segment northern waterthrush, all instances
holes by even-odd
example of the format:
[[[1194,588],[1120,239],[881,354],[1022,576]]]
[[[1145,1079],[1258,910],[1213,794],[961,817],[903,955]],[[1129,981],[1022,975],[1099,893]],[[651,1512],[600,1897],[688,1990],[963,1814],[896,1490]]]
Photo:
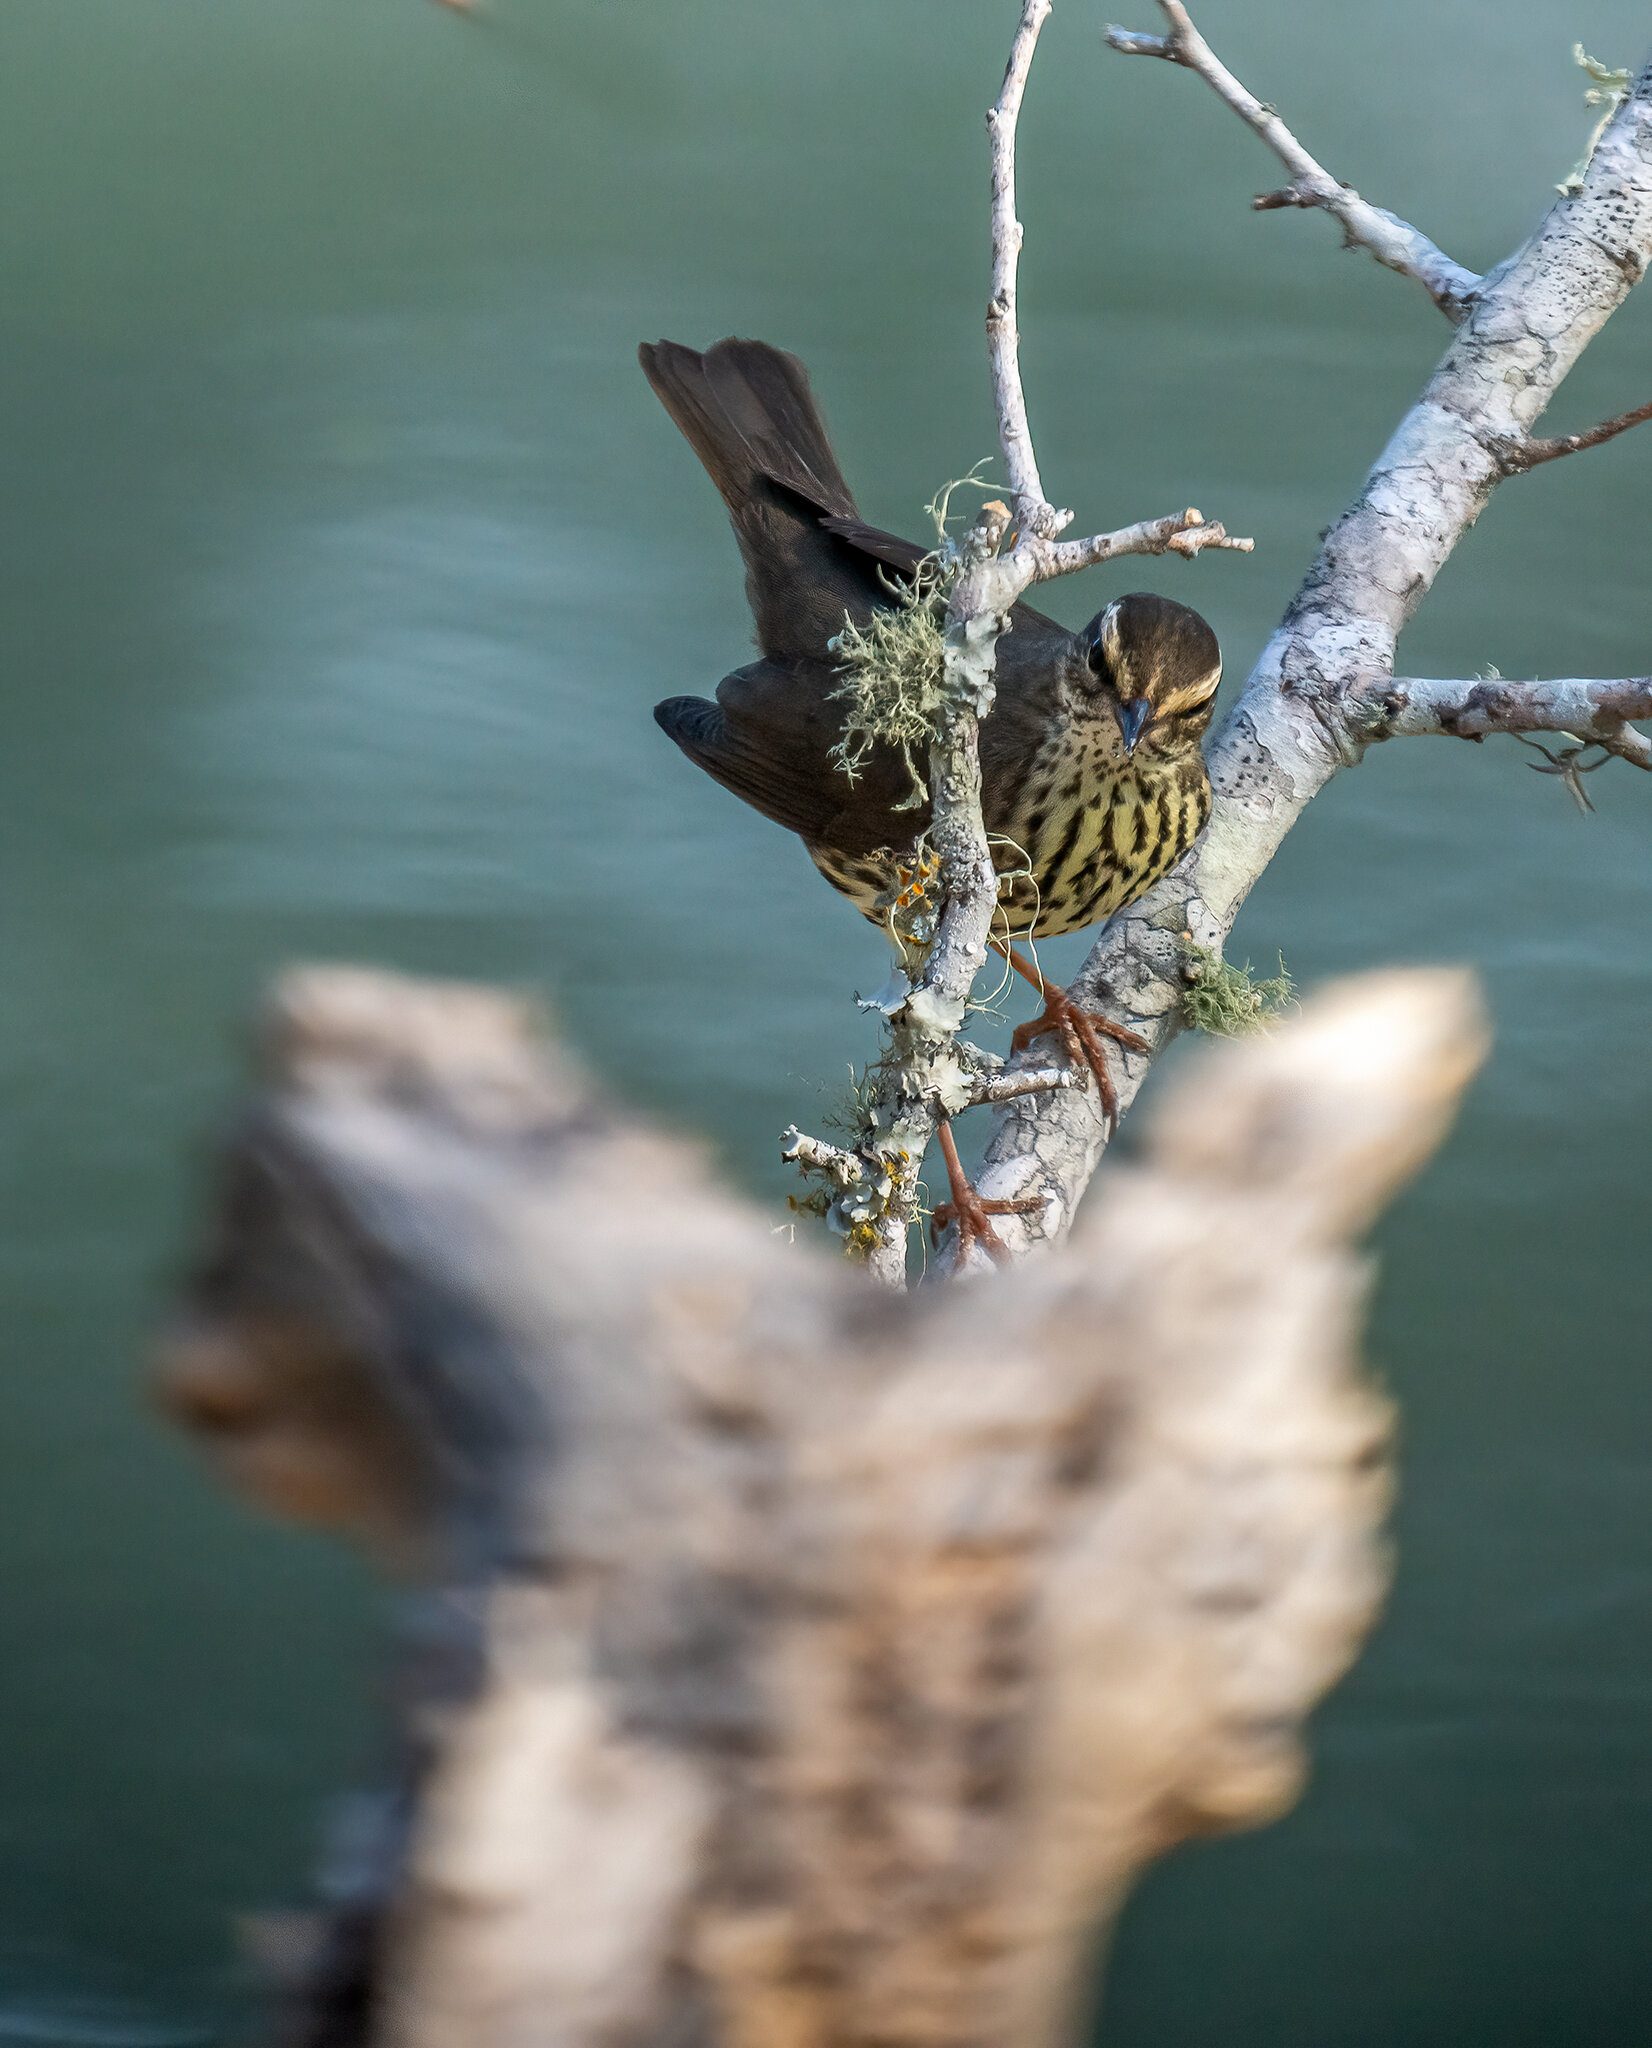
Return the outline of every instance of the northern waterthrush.
[[[911,765],[896,745],[871,744],[846,773],[840,634],[899,602],[899,588],[924,572],[925,550],[864,523],[839,469],[801,362],[764,343],[728,338],[702,353],[663,340],[638,351],[648,381],[700,458],[728,507],[742,555],[761,659],[727,675],[712,700],[677,696],[655,706],[656,721],[694,762],[763,814],[800,835],[820,871],[873,921],[886,924],[900,898],[924,887],[922,843],[928,803],[914,800]],[[1118,597],[1076,634],[1022,603],[997,644],[997,705],[979,729],[983,817],[1001,877],[997,946],[1045,997],[1044,1014],[1015,1033],[1017,1045],[1051,1030],[1095,1073],[1105,1117],[1117,1114],[1101,1037],[1140,1048],[1144,1041],[1106,1018],[1080,1009],[1014,952],[1010,941],[1079,931],[1132,902],[1165,873],[1199,834],[1211,808],[1201,746],[1222,671],[1217,637],[1197,612],[1153,594]]]

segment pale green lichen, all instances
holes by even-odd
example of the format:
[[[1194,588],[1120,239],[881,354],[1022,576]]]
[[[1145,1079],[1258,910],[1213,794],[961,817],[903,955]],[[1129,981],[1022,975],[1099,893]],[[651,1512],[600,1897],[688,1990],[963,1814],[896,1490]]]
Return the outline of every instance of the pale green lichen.
[[[946,604],[960,567],[956,545],[947,538],[951,499],[959,489],[982,488],[979,463],[968,475],[949,481],[926,506],[937,540],[935,549],[922,557],[909,577],[896,578],[880,572],[889,600],[875,609],[864,624],[846,615],[842,630],[828,643],[842,681],[831,695],[846,705],[842,732],[829,757],[852,783],[876,748],[883,744],[901,752],[912,787],[895,809],[918,809],[928,797],[924,755],[934,733],[948,681]]]
[[[879,1097],[883,1079],[876,1061],[863,1068],[848,1064],[846,1085],[835,1095],[829,1098],[820,1113],[821,1126],[846,1140],[853,1150],[861,1145],[870,1127],[871,1113]]]
[[[852,1257],[877,1251],[891,1211],[910,1217],[917,1198],[919,1166],[937,1115],[956,1114],[974,1098],[976,1073],[968,1051],[953,1042],[966,1014],[963,999],[940,1001],[907,971],[933,938],[940,907],[940,862],[924,834],[908,847],[880,856],[886,875],[876,903],[905,961],[861,1007],[880,1013],[888,1026],[883,1053],[859,1073],[851,1070],[848,1095],[825,1119],[845,1137],[862,1170],[850,1185],[817,1186],[792,1202],[793,1210],[821,1216]],[[895,809],[918,810],[928,799],[927,755],[948,701],[984,712],[991,703],[991,655],[1000,623],[990,615],[948,627],[947,608],[962,570],[998,541],[1008,512],[962,546],[946,534],[954,492],[981,482],[974,472],[947,485],[928,506],[937,545],[901,577],[879,572],[887,597],[862,620],[849,615],[829,644],[840,680],[831,697],[845,706],[842,731],[829,756],[852,784],[879,747],[898,752],[911,787]]]
[[[1632,83],[1629,70],[1609,67],[1589,55],[1579,41],[1572,46],[1573,62],[1587,73],[1592,82],[1584,94],[1585,105],[1602,110],[1579,161],[1557,189],[1562,196],[1572,196],[1580,191],[1596,149],[1611,120],[1628,96]]]
[[[927,779],[920,762],[934,732],[943,697],[945,673],[945,581],[938,559],[927,555],[907,582],[886,579],[891,602],[874,610],[864,625],[846,615],[843,628],[829,643],[842,681],[831,695],[846,705],[842,732],[829,757],[852,783],[876,748],[884,744],[901,752],[912,787],[895,809],[917,809],[927,798]]]
[[[1241,1036],[1263,1027],[1293,999],[1294,985],[1280,958],[1278,976],[1262,981],[1254,980],[1248,961],[1242,969],[1224,961],[1219,954],[1184,937],[1181,949],[1187,984],[1182,997],[1182,1014],[1186,1025],[1216,1036]]]

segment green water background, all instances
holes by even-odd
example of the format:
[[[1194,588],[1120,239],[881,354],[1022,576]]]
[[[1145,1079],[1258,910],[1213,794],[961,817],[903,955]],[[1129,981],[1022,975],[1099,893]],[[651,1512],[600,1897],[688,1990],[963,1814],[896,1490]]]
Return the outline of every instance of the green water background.
[[[0,2040],[204,2038],[240,1997],[230,1915],[301,1894],[320,1803],[370,1752],[372,1592],[332,1548],[247,1520],[145,1412],[142,1355],[191,1230],[205,1136],[237,1081],[243,1020],[271,969],[296,957],[359,959],[548,988],[573,1038],[624,1094],[712,1138],[732,1175],[778,1203],[774,1133],[812,1110],[872,1041],[848,994],[881,978],[878,940],[823,890],[797,846],[687,769],[648,721],[658,695],[710,686],[750,645],[736,558],[713,495],[633,366],[639,338],[762,334],[806,356],[867,511],[912,531],[933,488],[993,446],[982,351],[984,110],[1007,48],[1009,0],[499,1],[475,24],[419,0],[4,0],[0,7],[0,624],[5,718],[0,756],[0,1304]],[[1316,802],[1246,909],[1236,948],[1305,980],[1397,959],[1474,962],[1494,1004],[1498,1050],[1446,1155],[1384,1225],[1373,1349],[1404,1411],[1398,1590],[1375,1646],[1318,1721],[1311,1795],[1273,1831],[1176,1857],[1131,1904],[1109,1979],[1110,2042],[1507,2048],[1631,2039],[1647,2007],[1652,1576],[1649,1201],[1652,784],[1614,764],[1586,821],[1513,743],[1387,747]],[[1122,566],[1052,596],[1069,618],[1141,584],[1199,603],[1243,674],[1306,562],[1445,342],[1421,291],[1340,250],[1324,219],[1247,211],[1272,162],[1189,76],[1101,53],[1102,7],[1062,0],[1029,97],[1023,157],[1025,371],[1049,489],[1101,526],[1195,502],[1259,541],[1255,557]],[[1392,0],[1384,8],[1207,0],[1208,33],[1340,173],[1482,267],[1531,225],[1587,132],[1570,42],[1637,62],[1647,18],[1630,0]],[[1623,673],[1647,668],[1650,441],[1633,439],[1508,487],[1453,560],[1401,650],[1413,673]],[[1631,303],[1571,381],[1552,423],[1577,426],[1647,395],[1651,301]]]

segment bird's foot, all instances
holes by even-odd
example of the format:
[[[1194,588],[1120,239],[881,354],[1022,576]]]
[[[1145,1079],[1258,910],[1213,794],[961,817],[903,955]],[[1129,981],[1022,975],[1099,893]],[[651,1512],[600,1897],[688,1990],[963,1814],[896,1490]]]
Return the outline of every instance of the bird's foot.
[[[1118,1094],[1107,1064],[1103,1041],[1108,1039],[1127,1049],[1144,1052],[1150,1049],[1147,1039],[1101,1013],[1083,1009],[1061,989],[1044,984],[1045,1008],[1039,1017],[1019,1026],[1012,1035],[1012,1049],[1019,1052],[1036,1037],[1056,1032],[1071,1059],[1085,1062],[1096,1080],[1104,1119],[1110,1133],[1116,1128],[1118,1117]]]
[[[938,1243],[943,1230],[955,1224],[958,1232],[960,1264],[966,1264],[974,1244],[979,1244],[998,1264],[1007,1261],[1009,1252],[990,1224],[990,1216],[1031,1212],[1042,1208],[1041,1198],[1031,1197],[1006,1200],[981,1198],[965,1175],[951,1133],[949,1120],[941,1119],[937,1133],[949,1180],[950,1199],[933,1209],[930,1220],[932,1240]]]
[[[957,1224],[961,1262],[967,1259],[970,1251],[977,1242],[998,1264],[1009,1259],[1008,1250],[992,1227],[989,1218],[995,1215],[1033,1212],[1044,1206],[1038,1197],[1008,1200],[983,1200],[967,1183],[961,1191],[962,1200],[944,1202],[932,1210],[930,1218],[932,1241],[937,1243],[945,1229]]]

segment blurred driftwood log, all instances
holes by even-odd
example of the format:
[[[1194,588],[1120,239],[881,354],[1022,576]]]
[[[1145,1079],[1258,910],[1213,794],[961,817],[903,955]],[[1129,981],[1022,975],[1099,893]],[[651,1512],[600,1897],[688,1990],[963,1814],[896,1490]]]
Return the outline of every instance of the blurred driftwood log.
[[[1302,1782],[1302,1718],[1356,1653],[1383,1589],[1388,1417],[1356,1357],[1367,1270],[1353,1240],[1443,1132],[1481,1044],[1474,997],[1458,976],[1423,972],[1346,983],[1271,1035],[1203,1053],[1149,1119],[1143,1156],[1107,1180],[1063,1253],[994,1282],[889,1296],[814,1247],[788,1244],[711,1176],[698,1152],[617,1114],[507,996],[331,968],[290,975],[269,1006],[263,1082],[229,1142],[209,1253],[168,1350],[165,1396],[245,1492],[368,1541],[403,1583],[393,1641],[396,1780],[356,1810],[326,1918],[286,2021],[289,2042],[452,2048],[1041,2044],[1072,2033],[1092,1942],[1145,1862],[1185,1836],[1277,1815]]]

